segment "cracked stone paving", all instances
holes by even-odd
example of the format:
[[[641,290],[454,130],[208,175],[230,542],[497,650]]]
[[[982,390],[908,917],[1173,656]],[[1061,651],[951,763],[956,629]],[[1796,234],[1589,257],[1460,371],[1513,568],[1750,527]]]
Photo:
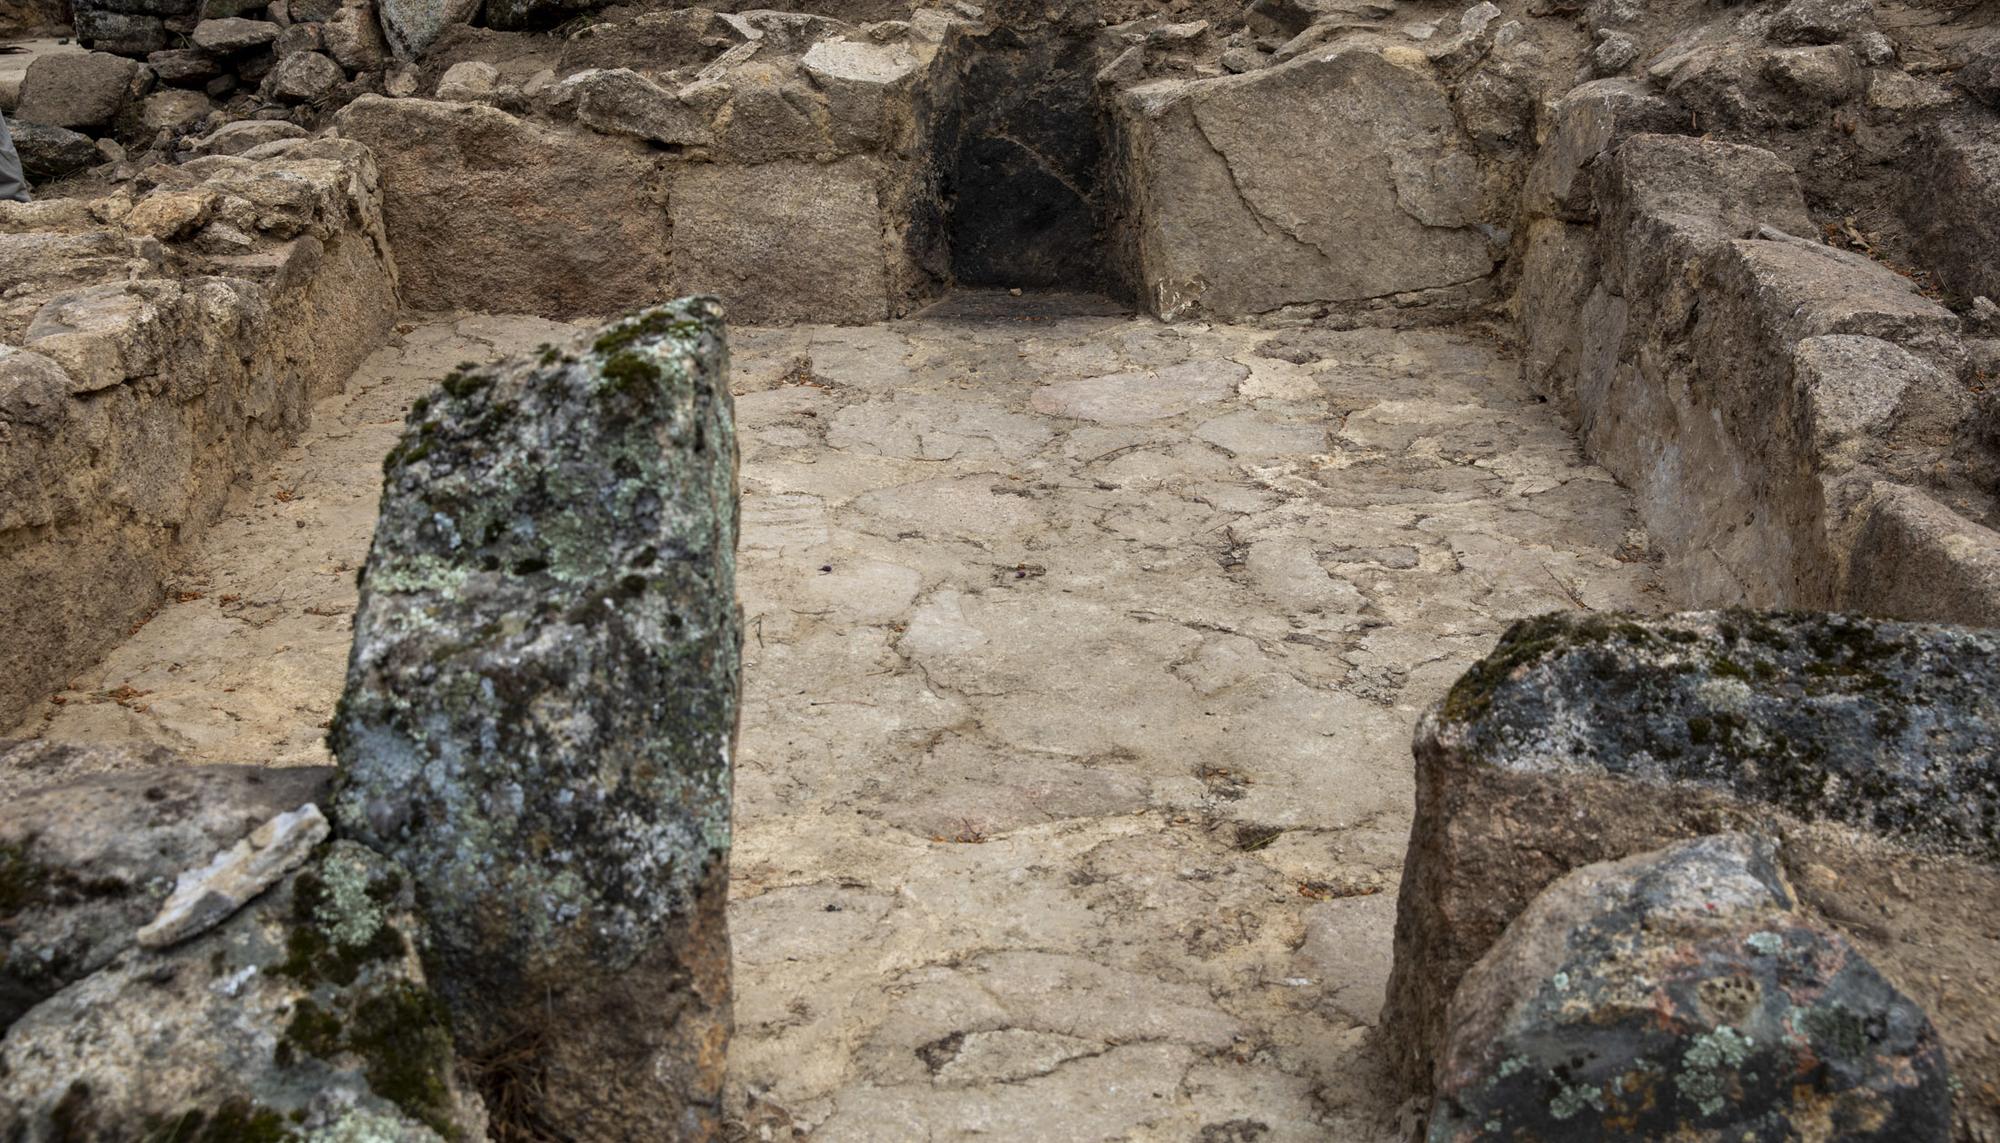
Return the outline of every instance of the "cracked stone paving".
[[[783,1115],[821,1140],[953,1138],[1282,1140],[1367,1137],[1393,1118],[1369,1043],[1389,968],[1395,892],[1412,802],[1409,744],[1416,719],[1513,619],[1553,609],[1660,609],[1627,496],[1523,384],[1507,345],[1486,329],[1297,331],[1157,322],[1075,299],[964,295],[911,321],[860,327],[737,328],[731,342],[743,452],[741,573],[746,667],[731,908],[737,993],[730,1099],[749,1121]],[[18,730],[55,739],[160,741],[205,761],[329,762],[319,735],[340,690],[359,566],[375,519],[380,466],[409,404],[445,369],[532,348],[569,328],[531,317],[414,317],[313,415],[311,432],[239,491],[161,611]]]

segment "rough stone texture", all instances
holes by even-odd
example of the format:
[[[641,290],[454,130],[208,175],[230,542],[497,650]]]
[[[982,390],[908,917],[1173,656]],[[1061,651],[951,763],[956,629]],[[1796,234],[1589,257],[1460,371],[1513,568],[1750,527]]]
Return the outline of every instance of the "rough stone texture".
[[[1681,120],[1677,107],[1636,80],[1613,77],[1579,85],[1560,98],[1550,111],[1547,135],[1528,173],[1522,192],[1524,212],[1530,217],[1546,216],[1569,222],[1594,222],[1597,216],[1590,165],[1603,155],[1618,148],[1630,136],[1644,132],[1671,133]]]
[[[1964,64],[1953,76],[1954,82],[1988,107],[2000,111],[2000,41],[1996,41]]]
[[[335,814],[343,829],[410,868],[434,931],[432,956],[464,1050],[535,1077],[537,1120],[570,1139],[707,1138],[717,1129],[730,1014],[724,902],[742,625],[735,597],[736,446],[719,305],[699,297],[657,308],[500,368],[453,372],[417,407],[387,462],[382,514],[363,575],[348,682],[328,740],[344,768]]]
[[[1924,178],[1911,180],[1905,209],[1917,238],[1917,249],[1949,289],[1964,296],[1983,295],[2000,300],[2000,126],[1992,113],[1936,125],[1924,138],[1922,153]]]
[[[345,77],[341,67],[330,57],[314,51],[301,51],[290,54],[279,60],[264,79],[260,90],[266,97],[282,103],[308,103],[327,98]]]
[[[23,793],[94,775],[109,775],[161,768],[177,760],[173,750],[143,741],[145,736],[116,736],[130,741],[99,742],[35,739],[0,740],[0,793],[11,799]]]
[[[678,291],[715,293],[747,322],[815,320],[862,323],[889,317],[888,253],[876,191],[878,171],[863,158],[838,163],[786,162],[750,166],[707,164],[687,168],[676,177],[669,200],[675,243],[673,278]]]
[[[568,77],[549,95],[549,104],[571,109],[579,121],[599,131],[630,136],[672,146],[710,143],[714,135],[707,113],[697,104],[686,101],[628,68],[611,69],[588,69]],[[438,97],[445,98],[445,86],[441,83]]]
[[[159,913],[136,933],[136,940],[143,947],[157,949],[171,946],[216,926],[304,861],[312,849],[327,838],[330,830],[316,804],[310,803],[274,816],[232,847],[216,855],[209,864],[183,871]]]
[[[1869,614],[1911,619],[1933,614],[1948,614],[1982,627],[2000,627],[2000,534],[1969,520],[1919,490],[1880,481],[1856,513],[1862,518],[1847,556],[1841,597],[1848,605]]]
[[[335,120],[342,135],[372,146],[382,172],[384,218],[397,260],[406,305],[428,310],[475,309],[563,316],[605,314],[665,299],[671,271],[665,178],[660,160],[637,141],[555,131],[486,106],[364,96],[342,110]]]
[[[308,133],[295,124],[282,121],[242,120],[225,124],[199,138],[190,141],[190,149],[197,155],[241,155],[255,147],[281,140],[303,138]]]
[[[140,103],[138,121],[141,129],[153,136],[161,132],[186,133],[203,125],[215,109],[215,105],[204,95],[197,92],[177,90],[161,90],[149,95]]]
[[[449,29],[469,21],[479,6],[474,0],[379,0],[380,22],[389,47],[397,59],[412,60],[419,58]]]
[[[1899,993],[1843,937],[1800,916],[1770,841],[1724,833],[1570,872],[1537,896],[1462,981],[1452,1002],[1429,1138],[1436,1141],[1526,1137],[1551,1141],[1783,1137],[1804,1140],[1949,1140],[1951,1093],[1942,1045],[1924,1012]]]
[[[1797,237],[1814,231],[1792,172],[1769,151],[1706,140],[1639,133],[1593,162],[1589,213],[1569,211],[1553,177],[1539,207],[1551,215],[1530,225],[1520,302],[1531,380],[1577,420],[1590,453],[1635,488],[1650,536],[1666,556],[1665,581],[1682,602],[1825,607],[1845,601],[1842,572],[1856,525],[1852,512],[1877,480],[1942,485],[1980,509],[1981,450],[1964,441],[1971,400],[1955,379],[1962,357],[1955,316],[1876,261]],[[1932,608],[1909,617],[1966,620],[1976,611]],[[1572,168],[1574,160],[1545,157],[1552,168]],[[1572,225],[1563,218],[1595,218],[1595,227]]]
[[[1026,1139],[1119,1138],[1394,1141],[1395,1085],[1384,1082],[1372,1036],[1388,971],[1396,873],[1408,838],[1410,726],[1512,619],[1581,600],[1599,610],[1645,606],[1654,596],[1625,495],[1577,449],[1495,340],[1474,333],[1163,326],[1091,300],[1000,293],[880,327],[731,328],[744,466],[745,697],[731,882],[737,1032],[731,1042],[732,1099],[831,1141],[972,1134]],[[34,721],[47,736],[196,742],[202,755],[319,759],[311,725],[332,713],[378,484],[375,461],[395,443],[391,420],[444,369],[561,340],[549,322],[518,318],[450,318],[405,332],[314,413],[312,433],[214,529],[184,583],[203,597],[169,606]],[[1238,378],[1232,386],[1186,385],[1183,411],[1130,426],[1037,410],[1041,389],[1166,372]]]
[[[0,822],[0,885],[5,885],[4,920],[0,920],[0,1031],[52,995],[104,967],[134,947],[134,933],[154,916],[184,871],[202,866],[274,815],[325,797],[332,775],[325,767],[283,770],[243,767],[171,767],[179,759],[163,748],[142,751],[8,742],[0,752],[0,765],[13,789],[5,822]],[[32,778],[38,783],[20,794],[17,783]]]
[[[194,46],[212,52],[226,54],[246,51],[269,45],[278,38],[281,28],[275,23],[238,17],[226,17],[217,19],[206,19],[197,24],[189,38]]]
[[[565,74],[588,69],[670,69],[703,67],[746,38],[747,24],[726,20],[708,8],[682,8],[665,11],[642,12],[629,21],[596,23],[579,29],[564,40],[558,70]]]
[[[0,234],[0,251],[20,251],[30,271],[0,305],[0,336],[23,348],[0,353],[0,422],[11,439],[0,455],[0,705],[0,723],[11,723],[123,637],[161,602],[164,577],[222,507],[233,479],[298,433],[310,402],[335,390],[387,327],[394,312],[394,280],[377,211],[372,162],[351,142],[298,141],[262,158],[211,156],[163,172],[163,185],[135,205],[120,199],[18,208],[23,221],[70,211],[60,228]],[[172,268],[190,276],[168,280],[162,237],[171,243]]]
[[[94,142],[88,135],[63,128],[22,121],[9,123],[10,132],[25,174],[31,184],[38,184],[70,175],[101,161]]]
[[[495,94],[499,80],[499,71],[493,65],[479,61],[464,61],[448,68],[438,82],[436,96],[440,101],[459,102],[478,102],[486,100]]]
[[[131,60],[103,52],[48,54],[34,60],[23,79],[17,116],[23,121],[83,131],[102,130],[111,124],[125,104],[138,65]]]
[[[425,937],[407,874],[353,842],[336,842],[218,927],[165,953],[128,949],[20,1017],[0,1041],[0,1129],[14,1139],[155,1139],[163,1128],[205,1139],[396,1139],[416,1143],[484,1135],[481,1105],[456,1089],[450,1036],[441,1006],[427,985],[419,953]],[[211,812],[185,802],[144,802],[150,818],[127,843],[173,832],[175,817]],[[94,818],[90,788],[70,787],[64,830],[106,840]],[[171,787],[175,774],[154,776]]]
[[[118,12],[86,4],[74,13],[73,21],[78,39],[92,49],[123,56],[140,57],[165,48],[170,40],[165,20],[155,15]]]
[[[1477,165],[1458,127],[1445,91],[1422,54],[1411,48],[1357,43],[1243,75],[1193,82],[1143,86],[1121,94],[1118,113],[1125,136],[1139,280],[1148,305],[1163,318],[1204,312],[1240,317],[1307,303],[1358,303],[1473,283],[1490,273],[1494,258],[1479,230]],[[1283,117],[1270,114],[1279,105],[1292,109]]]
[[[1805,44],[1833,44],[1857,32],[1872,14],[1873,6],[1868,0],[1791,0],[1772,14],[1765,32],[1771,39],[1782,43]]]
[[[210,53],[194,48],[176,48],[154,51],[147,55],[146,62],[161,82],[171,86],[200,88],[222,73],[222,65]]]
[[[371,0],[346,0],[338,11],[320,28],[326,51],[342,68],[356,72],[370,72],[380,69],[387,59],[388,49],[381,28],[377,5]]]
[[[1957,989],[1948,978],[1984,961],[2000,965],[2000,938],[1976,921],[1982,897],[2000,887],[1997,764],[2000,717],[1991,678],[2000,661],[2000,640],[1976,629],[1866,621],[1853,617],[1712,611],[1649,621],[1551,616],[1515,625],[1492,656],[1467,673],[1417,731],[1417,808],[1398,906],[1396,963],[1383,1017],[1393,1064],[1413,1089],[1427,1086],[1442,1040],[1447,1000],[1467,971],[1544,886],[1576,866],[1624,857],[1719,828],[1751,829],[1783,838],[1783,862],[1812,913],[1841,929],[1891,981],[1932,1015],[1964,1089],[1955,1109],[1960,1130],[1993,1130],[2000,1018],[1990,990],[1991,969],[1972,969],[1977,985]]]

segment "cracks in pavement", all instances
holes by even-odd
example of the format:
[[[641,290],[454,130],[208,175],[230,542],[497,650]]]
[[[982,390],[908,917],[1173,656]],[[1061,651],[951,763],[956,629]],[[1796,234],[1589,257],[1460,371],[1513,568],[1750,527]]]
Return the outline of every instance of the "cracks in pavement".
[[[739,1025],[731,1061],[737,1098],[780,1105],[827,1143],[906,1123],[911,1137],[964,1138],[987,1114],[1032,1138],[1055,1117],[1098,1134],[1195,1138],[1206,1125],[1260,1122],[1272,1140],[1386,1135],[1356,996],[1380,992],[1410,797],[1409,728],[1510,619],[1554,607],[1657,606],[1624,491],[1582,462],[1551,410],[1524,402],[1514,362],[1488,338],[1449,331],[1311,331],[1314,369],[1258,356],[1272,331],[1095,317],[1016,323],[932,319],[849,330],[734,331],[744,451],[740,587],[748,623],[732,905]],[[71,737],[167,740],[216,759],[323,760],[316,722],[341,685],[354,567],[365,555],[379,465],[406,403],[459,361],[552,340],[550,322],[490,318],[413,322],[316,416],[322,427],[265,475],[300,498],[240,497],[192,570],[206,598],[167,606],[36,727]],[[959,1032],[985,1061],[942,1090],[918,1050]],[[149,692],[133,706],[81,700],[123,686]],[[787,386],[803,348],[821,385]]]

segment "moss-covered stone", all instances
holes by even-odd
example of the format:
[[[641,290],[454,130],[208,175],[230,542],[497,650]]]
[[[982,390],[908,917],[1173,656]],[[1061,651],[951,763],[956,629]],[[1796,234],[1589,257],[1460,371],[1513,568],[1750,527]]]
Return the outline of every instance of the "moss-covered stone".
[[[234,1098],[211,1110],[191,1108],[176,1114],[158,1117],[149,1125],[152,1129],[147,1136],[147,1143],[278,1143],[299,1138],[281,1114],[269,1108],[260,1107],[246,1099]]]
[[[1843,615],[1727,612],[1682,615],[1644,622],[1593,615],[1550,615],[1515,623],[1493,652],[1459,679],[1440,709],[1443,730],[1474,755],[1506,759],[1510,769],[1586,767],[1612,774],[1703,783],[1751,801],[1773,804],[1804,820],[1831,820],[1865,827],[1927,849],[2000,860],[2000,638],[1969,628],[1881,622]]]
[[[1728,611],[1651,617],[1566,614],[1521,621],[1426,717],[1416,733],[1416,809],[1399,893],[1395,961],[1381,1026],[1391,1063],[1413,1090],[1431,1083],[1447,1002],[1469,969],[1546,886],[1569,870],[1725,828],[1780,834],[1801,863],[1810,850],[1815,903],[1828,917],[1860,919],[1847,933],[1933,1012],[1957,1069],[1975,1086],[2000,1073],[2000,1056],[1984,1033],[1994,1019],[1992,1002],[1943,984],[1925,959],[1941,947],[1978,959],[1992,943],[1983,900],[2000,875],[2000,635],[1987,630],[1811,613]],[[1893,941],[1882,901],[1919,900],[1939,944]],[[1961,1129],[1985,1113],[1960,1100]],[[1906,898],[1903,886],[1921,883],[1923,898]],[[1590,1107],[1566,1102],[1580,1121]]]
[[[400,1143],[467,1138],[478,1120],[454,1086],[456,1066],[446,1009],[430,987],[415,949],[424,939],[412,880],[387,859],[350,840],[338,840],[317,848],[307,863],[214,928],[164,950],[119,958],[32,1009],[0,1043],[0,1137],[99,1139],[288,1140]]]
[[[740,618],[735,601],[735,440],[719,305],[694,298],[652,309],[573,342],[489,369],[456,371],[409,424],[388,464],[381,515],[364,575],[348,681],[329,738],[344,770],[334,809],[339,828],[410,869],[432,929],[437,978],[469,1055],[484,1056],[532,1031],[543,1037],[622,1035],[617,1011],[569,1021],[549,1015],[549,995],[580,1006],[642,972],[670,1010],[691,994],[686,980],[726,979],[726,956],[687,936],[719,891],[729,837],[732,745],[738,701]],[[617,1074],[677,1075],[656,1056],[678,1032],[666,1026],[604,1050],[605,1091],[655,1087],[629,1133],[674,1132],[686,1102],[707,1106],[720,1071],[704,1062],[692,1089],[659,1094],[683,1082]],[[330,974],[369,945],[314,948],[312,935],[300,937],[299,970]],[[688,1032],[726,1018],[705,999],[684,1009]]]

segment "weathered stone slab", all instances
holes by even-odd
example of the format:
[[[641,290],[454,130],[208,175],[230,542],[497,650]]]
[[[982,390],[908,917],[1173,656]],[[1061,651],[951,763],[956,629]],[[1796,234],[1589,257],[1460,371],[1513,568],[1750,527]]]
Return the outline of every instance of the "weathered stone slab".
[[[1477,166],[1456,124],[1444,88],[1421,53],[1398,47],[1357,45],[1311,54],[1256,72],[1179,85],[1148,84],[1122,94],[1119,113],[1128,138],[1127,171],[1137,216],[1138,271],[1150,305],[1162,317],[1205,312],[1225,317],[1242,316],[1299,304],[1356,301],[1463,284],[1489,274],[1494,259],[1480,230]]]
[[[531,358],[451,375],[417,407],[387,464],[382,512],[363,577],[346,689],[329,738],[344,771],[333,809],[341,828],[410,868],[434,931],[433,956],[462,1047],[476,1060],[518,1056],[539,1078],[538,1116],[574,1139],[705,1138],[717,1128],[723,1048],[729,1032],[728,946],[723,917],[741,621],[735,598],[736,450],[719,305],[702,297],[657,308]]]
[[[423,309],[470,309],[561,316],[612,313],[664,299],[671,262],[662,162],[636,140],[610,138],[587,132],[558,132],[483,105],[363,96],[342,110],[335,120],[342,135],[370,145],[381,170],[384,217],[399,269],[406,304]]]
[[[679,291],[715,293],[727,302],[733,315],[746,322],[809,321],[859,323],[884,320],[890,313],[888,260],[891,252],[877,191],[879,168],[872,160],[852,158],[831,164],[794,160],[755,165],[703,164],[688,167],[676,177],[670,201],[674,240],[673,276]]]
[[[138,67],[134,61],[104,52],[54,53],[40,56],[31,63],[22,81],[18,118],[28,122],[83,131],[102,129],[111,124],[127,101],[131,82]]]
[[[1724,833],[1573,871],[1542,891],[1465,977],[1454,996],[1429,1138],[1434,1141],[1521,1138],[1582,1143],[1607,1139],[1752,1138],[1775,1125],[1809,1139],[1814,1121],[1841,1125],[1830,1138],[1943,1141],[1949,1138],[1951,1093],[1943,1047],[1929,1020],[1840,935],[1800,915],[1769,840]]]
[[[426,939],[409,876],[384,858],[352,842],[334,842],[220,926],[166,952],[127,951],[25,1013],[0,1041],[0,1129],[13,1139],[150,1139],[167,1129],[209,1139],[389,1139],[421,1143],[485,1136],[485,1116],[477,1098],[459,1089],[446,1014],[426,981],[420,952]],[[202,813],[184,802],[150,806],[155,817],[137,836],[153,837],[175,816]],[[70,827],[93,829],[91,805],[73,801]]]
[[[241,52],[268,45],[277,39],[282,30],[278,24],[268,21],[233,16],[215,19],[205,19],[196,25],[189,38],[195,47],[221,54]]]
[[[1624,857],[1718,829],[1745,829],[1780,837],[1786,870],[1814,915],[1834,922],[1897,987],[1929,1011],[1968,1090],[2000,1080],[2000,1053],[1986,1035],[2000,1017],[1992,996],[1950,987],[1947,966],[2000,958],[2000,940],[1979,917],[2000,881],[2000,712],[2000,636],[1976,629],[1871,621],[1835,615],[1708,611],[1650,620],[1554,615],[1518,623],[1420,724],[1416,744],[1417,804],[1398,908],[1395,965],[1383,1020],[1391,1061],[1413,1089],[1428,1085],[1442,1040],[1446,1002],[1468,969],[1544,886],[1577,866]],[[1978,1100],[1959,1100],[1960,1123],[1993,1122]],[[1896,929],[1920,924],[1922,936],[1905,941]]]
[[[1963,295],[1984,295],[2000,301],[2000,124],[1991,113],[1938,124],[1926,132],[1920,144],[1922,177],[1910,178],[1904,212],[1909,220],[1920,254],[1948,288]]]
[[[2000,533],[1965,518],[1919,490],[1887,482],[1877,482],[1855,514],[1860,519],[1842,571],[1841,604],[1866,613],[1908,619],[1940,614],[1983,627],[2000,627]]]

